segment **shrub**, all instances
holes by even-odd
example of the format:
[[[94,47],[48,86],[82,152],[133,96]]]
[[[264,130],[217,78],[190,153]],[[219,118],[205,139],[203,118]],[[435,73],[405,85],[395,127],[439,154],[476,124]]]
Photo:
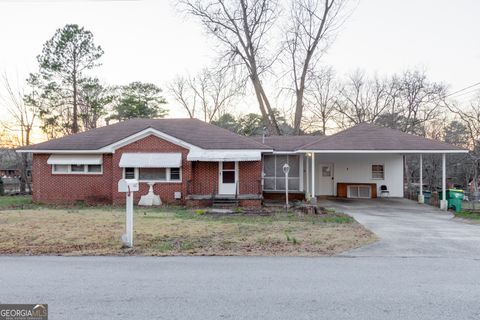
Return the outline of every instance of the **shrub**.
[[[199,209],[195,210],[195,213],[198,215],[204,215],[206,212],[207,211],[202,209]]]

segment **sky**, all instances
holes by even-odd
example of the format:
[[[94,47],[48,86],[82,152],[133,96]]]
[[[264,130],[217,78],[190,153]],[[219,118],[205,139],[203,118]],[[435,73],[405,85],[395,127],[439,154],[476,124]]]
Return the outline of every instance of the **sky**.
[[[30,73],[37,70],[36,56],[41,52],[43,43],[51,37],[57,29],[68,23],[76,23],[93,32],[97,44],[101,45],[105,52],[101,60],[102,64],[94,73],[107,83],[119,85],[134,81],[151,82],[163,87],[177,75],[193,74],[215,61],[215,43],[203,31],[202,27],[194,19],[185,16],[176,10],[174,1],[164,0],[151,1],[79,0],[0,0],[0,72],[6,72],[10,79],[15,79],[21,83]],[[424,68],[432,80],[450,84],[452,92],[480,81],[480,20],[477,16],[480,11],[480,0],[359,0],[350,17],[341,28],[336,39],[324,58],[324,63],[332,66],[340,76],[359,69],[372,74],[386,75],[412,68]],[[181,117],[186,115],[166,92],[171,117]],[[257,112],[256,107],[253,103],[250,111]]]

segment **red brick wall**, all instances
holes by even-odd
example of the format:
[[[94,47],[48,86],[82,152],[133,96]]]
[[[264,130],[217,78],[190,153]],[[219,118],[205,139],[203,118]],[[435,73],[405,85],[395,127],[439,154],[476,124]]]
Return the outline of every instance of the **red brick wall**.
[[[78,201],[84,201],[88,203],[111,203],[112,167],[112,156],[108,154],[103,155],[103,174],[83,174],[79,175],[65,174],[52,174],[52,166],[47,164],[50,154],[33,154],[33,161],[32,175],[33,185],[33,201],[44,203],[72,203]]]
[[[239,194],[260,194],[261,192],[262,165],[262,161],[246,161],[244,162],[239,162]]]
[[[129,153],[140,152],[163,152],[182,153],[182,182],[156,183],[154,187],[154,193],[160,196],[161,200],[165,203],[175,203],[174,192],[182,192],[182,200],[185,198],[187,190],[187,181],[191,179],[192,175],[192,163],[187,161],[188,150],[182,147],[152,135],[151,136],[146,137],[116,150],[113,156],[113,165],[112,195],[113,203],[117,204],[121,204],[125,202],[125,194],[117,192],[118,188],[117,185],[119,180],[123,178],[123,169],[118,166],[122,155],[125,152]],[[147,194],[149,186],[145,183],[140,183],[140,190],[134,194],[134,204],[139,202],[141,195]]]
[[[190,188],[191,194],[206,195],[210,195],[213,193],[218,193],[219,164],[218,162],[192,162],[193,174],[192,181],[189,188]]]
[[[121,204],[125,202],[125,194],[117,192],[118,181],[123,178],[123,169],[118,166],[123,152],[177,152],[182,154],[182,182],[155,183],[154,192],[159,195],[164,203],[184,203],[189,190],[192,194],[211,194],[218,191],[218,162],[191,162],[187,161],[188,150],[184,148],[152,135],[151,135],[116,150],[114,154],[103,154],[103,175],[84,174],[80,175],[66,174],[52,174],[52,166],[47,164],[48,154],[35,154],[33,160],[33,198],[34,202],[53,203],[69,203],[77,201],[84,201],[88,203],[108,203]],[[262,166],[260,161],[252,162],[239,162],[239,188],[240,194],[261,194],[260,185]],[[148,183],[140,183],[140,191],[135,193],[135,204],[139,201],[140,197],[148,192]],[[173,194],[178,191],[182,193],[182,201],[175,200]]]

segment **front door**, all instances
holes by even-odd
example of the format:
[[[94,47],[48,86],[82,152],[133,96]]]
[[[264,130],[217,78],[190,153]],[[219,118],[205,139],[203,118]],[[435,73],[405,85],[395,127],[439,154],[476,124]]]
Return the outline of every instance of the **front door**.
[[[318,187],[316,188],[317,192],[316,191],[317,195],[321,195],[334,196],[334,179],[333,164],[329,163],[320,163],[318,166]]]
[[[238,177],[238,162],[228,161],[230,162],[219,162],[219,194],[228,195],[232,195],[236,194],[237,185]]]

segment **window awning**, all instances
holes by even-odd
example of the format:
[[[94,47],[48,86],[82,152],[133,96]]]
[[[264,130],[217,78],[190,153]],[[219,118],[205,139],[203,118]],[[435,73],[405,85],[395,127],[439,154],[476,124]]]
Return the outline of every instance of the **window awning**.
[[[190,161],[261,161],[261,150],[191,150],[188,155],[187,159]]]
[[[95,155],[75,154],[53,154],[47,159],[47,164],[54,165],[69,165],[73,164],[73,165],[77,164],[92,165],[102,165],[102,154]]]
[[[152,168],[172,168],[181,167],[182,161],[182,157],[181,153],[123,153],[119,165],[121,167]]]

